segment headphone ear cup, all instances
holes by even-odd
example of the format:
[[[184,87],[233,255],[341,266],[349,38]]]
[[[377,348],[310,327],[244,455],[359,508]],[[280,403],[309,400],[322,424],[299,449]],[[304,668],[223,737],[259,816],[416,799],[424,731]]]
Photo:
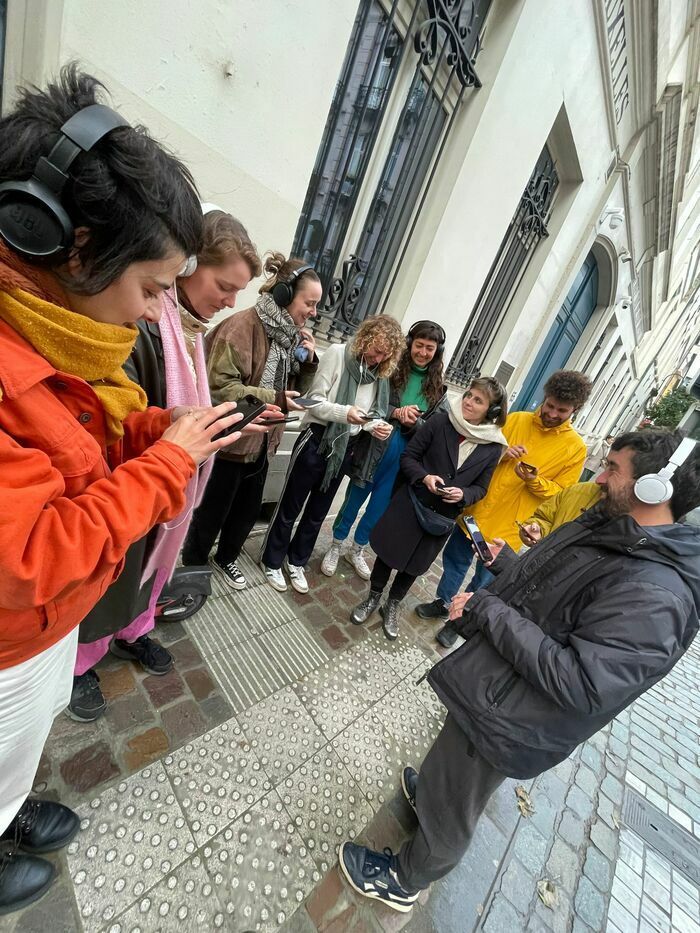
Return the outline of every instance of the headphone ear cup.
[[[11,249],[29,261],[56,261],[66,258],[73,244],[74,230],[68,214],[56,197],[33,179],[25,181],[8,182],[0,185],[0,235]]]
[[[287,282],[278,282],[272,287],[271,292],[272,296],[275,302],[279,307],[284,308],[288,307],[291,303],[293,299],[293,290]]]
[[[649,505],[657,505],[662,504],[670,500],[673,495],[673,487],[670,479],[666,479],[662,476],[658,474],[646,474],[641,477],[635,482],[634,493],[637,499],[642,502]]]

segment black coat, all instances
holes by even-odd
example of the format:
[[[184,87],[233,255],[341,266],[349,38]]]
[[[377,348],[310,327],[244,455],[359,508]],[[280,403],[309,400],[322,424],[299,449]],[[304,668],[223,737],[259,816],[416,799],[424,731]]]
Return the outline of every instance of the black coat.
[[[457,465],[460,436],[450,423],[447,413],[440,412],[436,414],[416,432],[401,457],[401,475],[404,481],[397,489],[386,511],[373,530],[370,539],[371,548],[389,566],[416,576],[426,572],[446,542],[449,534],[437,536],[425,533],[418,522],[408,490],[408,483],[422,503],[440,514],[455,519],[466,505],[470,505],[484,498],[492,475],[504,449],[499,443],[479,444],[458,469]],[[446,485],[460,487],[464,494],[463,500],[456,504],[445,503],[443,499],[429,492],[421,481],[428,474],[436,474],[442,477]]]
[[[497,770],[512,777],[530,778],[556,765],[670,671],[689,646],[697,631],[700,600],[700,529],[683,523],[642,529],[630,516],[608,519],[599,505],[551,534],[519,559],[506,547],[491,569],[497,578],[472,596],[457,627],[467,642],[432,669],[428,680],[482,756]]]

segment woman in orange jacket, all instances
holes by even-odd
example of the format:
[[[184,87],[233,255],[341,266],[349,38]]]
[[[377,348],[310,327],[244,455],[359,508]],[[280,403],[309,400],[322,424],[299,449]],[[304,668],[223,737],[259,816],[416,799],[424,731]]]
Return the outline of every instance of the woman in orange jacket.
[[[158,523],[173,518],[183,507],[186,484],[201,462],[241,436],[238,432],[214,441],[214,437],[240,419],[229,402],[216,408],[147,409],[144,393],[121,370],[135,340],[137,319],[158,319],[161,293],[172,285],[187,256],[198,252],[203,218],[190,172],[145,133],[96,101],[100,83],[70,65],[46,92],[23,91],[14,110],[0,121],[0,845],[0,914],[16,910],[39,898],[49,887],[56,871],[50,862],[35,855],[65,846],[79,828],[76,814],[57,803],[26,799],[53,719],[70,697],[79,623],[119,574],[127,548]]]

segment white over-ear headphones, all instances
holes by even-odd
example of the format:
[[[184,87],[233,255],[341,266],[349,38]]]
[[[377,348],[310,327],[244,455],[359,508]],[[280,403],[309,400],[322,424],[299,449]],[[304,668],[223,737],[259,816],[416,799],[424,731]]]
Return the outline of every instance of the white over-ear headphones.
[[[665,503],[671,499],[674,492],[671,479],[675,472],[687,459],[695,447],[696,441],[691,438],[685,438],[680,444],[665,467],[658,473],[646,474],[637,479],[634,488],[634,493],[637,499],[648,505],[657,505]]]
[[[187,259],[178,277],[189,277],[197,270],[197,255],[190,255]],[[210,202],[201,202],[202,215],[205,215],[213,211],[217,211],[225,213],[222,208],[215,204]]]

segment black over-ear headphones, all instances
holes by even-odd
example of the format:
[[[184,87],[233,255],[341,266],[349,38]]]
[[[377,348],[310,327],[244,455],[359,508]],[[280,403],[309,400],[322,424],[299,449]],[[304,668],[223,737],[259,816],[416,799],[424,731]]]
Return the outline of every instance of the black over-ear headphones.
[[[299,277],[305,272],[314,269],[309,265],[303,265],[292,272],[290,278],[284,281],[277,281],[271,290],[271,294],[276,304],[282,308],[286,308],[292,303]]]
[[[409,346],[414,338],[416,330],[424,326],[428,326],[433,328],[439,332],[437,353],[441,353],[444,349],[446,339],[446,335],[443,327],[434,321],[428,320],[420,320],[412,324],[407,333],[407,341]]]
[[[89,150],[106,135],[116,128],[131,125],[119,114],[102,104],[93,104],[81,110],[70,118],[60,129],[60,136],[48,155],[40,157],[30,179],[8,181],[0,185],[0,235],[12,250],[29,261],[56,261],[67,257],[74,244],[74,225],[62,202],[63,191],[69,179],[69,169],[78,155]]]
[[[484,416],[486,421],[495,421],[503,412],[503,406],[505,398],[505,390],[501,383],[493,377],[480,377],[488,382],[493,391],[498,393],[500,400],[491,402]]]

